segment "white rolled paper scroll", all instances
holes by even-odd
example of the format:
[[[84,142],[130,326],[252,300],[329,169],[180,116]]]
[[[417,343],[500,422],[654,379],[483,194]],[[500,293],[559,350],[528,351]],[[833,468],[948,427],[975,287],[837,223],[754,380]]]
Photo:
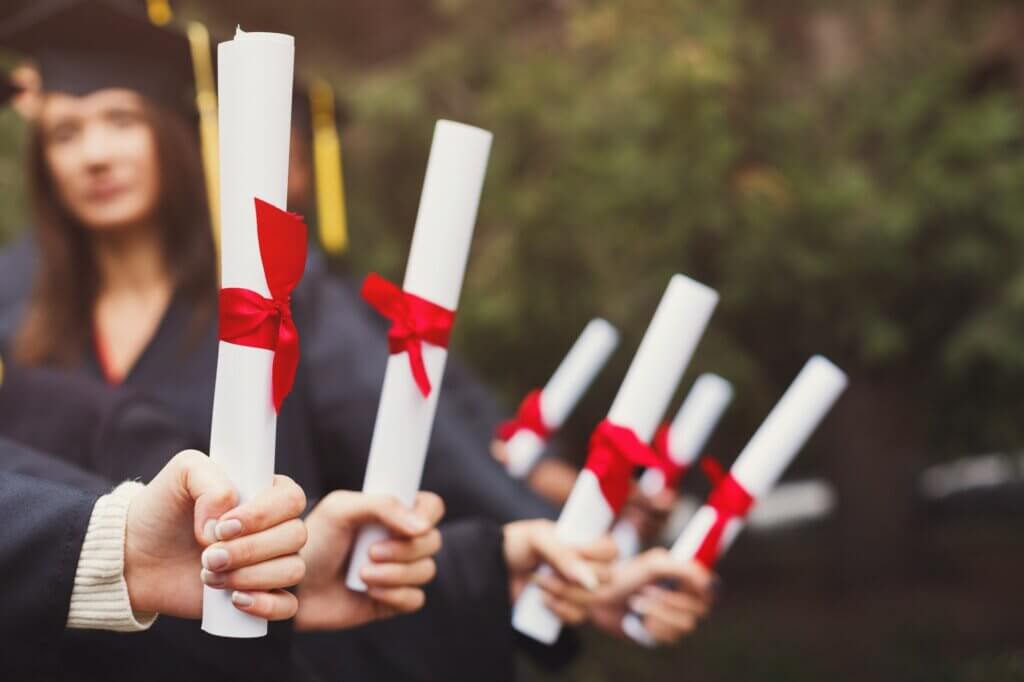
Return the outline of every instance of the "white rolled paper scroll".
[[[282,208],[286,206],[294,50],[293,36],[273,33],[248,33],[238,30],[233,40],[218,45],[220,180],[222,243],[221,254],[221,287],[242,287],[270,297],[259,248],[254,201],[256,197]],[[236,486],[242,502],[272,485],[275,459],[276,413],[272,397],[273,351],[220,341],[219,346],[211,430],[210,455]],[[246,638],[265,636],[267,622],[236,609],[231,602],[231,591],[204,587],[202,630],[218,636]]]
[[[668,454],[677,465],[688,468],[696,461],[733,396],[733,389],[731,383],[716,374],[702,374],[695,382],[669,427],[668,436]],[[635,526],[625,518],[616,523],[613,533],[619,552],[619,560],[625,560],[637,554],[641,546],[641,540]],[[665,485],[665,477],[659,469],[647,468],[642,475],[639,484],[641,492],[651,498],[661,492]]]
[[[650,441],[718,301],[717,292],[685,276],[675,275],[670,281],[607,416],[612,423],[632,430],[641,441]],[[578,478],[557,523],[557,532],[560,539],[569,545],[585,545],[596,540],[611,527],[616,512],[604,497],[597,476],[585,468]],[[513,625],[518,631],[546,644],[553,644],[558,637],[563,623],[545,606],[541,589],[531,582],[522,592],[513,610]]]
[[[731,467],[730,474],[756,501],[768,493],[846,388],[848,380],[844,372],[824,357],[819,355],[810,358]],[[693,560],[716,521],[717,511],[705,504],[697,512],[670,549],[672,556],[682,562]],[[628,614],[623,624],[623,630],[639,643],[650,645],[651,641],[636,615]],[[734,518],[725,526],[718,552],[719,557],[727,551],[742,528],[744,522]]]
[[[619,334],[613,325],[603,319],[597,318],[590,321],[542,390],[540,396],[540,411],[544,425],[552,432],[560,428],[619,343]],[[545,440],[529,429],[520,429],[507,442],[508,461],[507,468],[512,477],[523,478],[528,475],[546,446]]]
[[[456,311],[492,141],[491,132],[460,123],[441,120],[436,125],[402,290],[450,310]],[[423,357],[432,390],[425,399],[413,378],[407,353],[390,354],[386,367],[382,393],[374,428],[363,489],[365,493],[393,495],[409,507],[413,504],[420,484],[447,356],[447,349],[423,342]],[[386,531],[380,526],[370,525],[361,530],[354,547],[346,582],[351,589],[365,591],[366,587],[358,573],[368,560],[368,547],[386,537]]]
[[[733,388],[730,382],[717,375],[708,373],[698,377],[670,425],[668,433],[668,454],[677,465],[688,468],[697,460],[733,397]],[[646,469],[640,480],[641,491],[648,496],[656,495],[663,489],[665,482],[662,472],[656,469]]]

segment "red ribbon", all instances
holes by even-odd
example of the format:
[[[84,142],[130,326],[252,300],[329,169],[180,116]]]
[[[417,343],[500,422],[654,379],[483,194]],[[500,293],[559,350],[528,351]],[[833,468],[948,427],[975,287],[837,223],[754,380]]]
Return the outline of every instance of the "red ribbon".
[[[731,474],[726,474],[716,460],[704,458],[701,463],[702,469],[715,485],[709,496],[706,505],[714,509],[716,513],[716,519],[696,552],[695,559],[709,569],[713,568],[720,553],[720,546],[726,527],[731,520],[745,518],[755,500]]]
[[[284,399],[291,390],[299,360],[299,340],[297,330],[291,317],[290,296],[304,272],[307,249],[307,229],[301,216],[284,211],[256,197],[255,204],[258,241],[265,276],[271,295],[269,299],[252,290],[241,288],[224,288],[220,290],[219,338],[225,342],[274,351],[272,375],[272,391],[275,410],[279,411]]]
[[[552,432],[544,422],[540,409],[541,389],[536,389],[528,393],[520,405],[514,418],[503,422],[497,427],[496,436],[501,440],[507,442],[520,430],[529,430],[545,441],[549,438]]]
[[[674,489],[688,468],[676,462],[671,455],[669,440],[671,426],[666,423],[659,427],[652,443],[654,451],[661,461],[660,469],[665,480],[665,487]]]
[[[661,460],[648,445],[642,442],[632,429],[617,425],[605,418],[596,428],[590,440],[588,455],[585,467],[593,472],[598,478],[603,495],[614,513],[618,514],[628,498],[634,468],[638,466],[661,468]]]
[[[428,397],[432,389],[422,356],[422,343],[427,342],[447,349],[450,334],[454,321],[455,312],[403,290],[376,273],[371,273],[366,277],[362,290],[362,297],[392,324],[388,331],[389,350],[391,354],[408,353],[410,366],[415,381],[424,397]]]

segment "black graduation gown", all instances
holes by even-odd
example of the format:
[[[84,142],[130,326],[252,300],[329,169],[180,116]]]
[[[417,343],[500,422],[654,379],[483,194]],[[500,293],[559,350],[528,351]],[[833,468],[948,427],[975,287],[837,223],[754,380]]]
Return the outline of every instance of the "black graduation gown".
[[[99,494],[25,475],[0,470],[0,515],[5,521],[0,527],[0,598],[4,605],[0,618],[0,661],[4,679],[49,679],[54,670],[48,654],[64,630],[77,563],[93,506]],[[5,457],[22,447],[0,439],[0,457]],[[24,452],[10,458],[25,459]],[[30,669],[33,677],[26,677]]]
[[[296,635],[295,644],[299,665],[306,666],[323,680],[398,681],[465,681],[511,682],[515,677],[515,638],[510,624],[511,611],[500,527],[492,521],[466,519],[442,525],[444,547],[437,557],[438,578],[426,587],[426,608],[414,614],[377,622],[352,631],[340,638],[337,633],[308,633]]]
[[[0,391],[0,435],[74,464],[81,470],[97,473],[106,480],[116,481],[128,476],[149,480],[171,456],[182,450],[197,446],[184,429],[158,405],[128,389],[114,389],[85,378],[49,368],[38,367],[28,368],[6,365]],[[142,465],[126,468],[124,462],[138,461]]]

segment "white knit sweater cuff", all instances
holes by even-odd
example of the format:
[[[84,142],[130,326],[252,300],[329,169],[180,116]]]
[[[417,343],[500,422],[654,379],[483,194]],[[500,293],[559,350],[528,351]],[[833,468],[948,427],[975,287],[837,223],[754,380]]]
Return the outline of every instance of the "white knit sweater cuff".
[[[111,493],[99,498],[93,510],[77,566],[67,621],[67,628],[93,629],[129,632],[149,629],[158,614],[133,612],[124,575],[124,560],[127,514],[132,498],[145,487],[141,483],[129,481],[121,484]]]

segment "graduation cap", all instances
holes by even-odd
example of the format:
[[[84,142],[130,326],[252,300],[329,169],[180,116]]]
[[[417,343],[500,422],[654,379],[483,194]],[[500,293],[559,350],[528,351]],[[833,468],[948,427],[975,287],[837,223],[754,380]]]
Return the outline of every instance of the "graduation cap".
[[[109,88],[125,88],[138,92],[157,104],[193,119],[197,112],[203,162],[215,239],[218,235],[216,99],[209,33],[200,23],[192,22],[186,34],[168,25],[173,15],[168,0],[60,0],[35,0],[26,2],[0,20],[0,48],[13,49],[32,59],[40,72],[44,91],[65,93],[78,96]]]
[[[34,60],[41,74],[44,90],[80,96],[107,88],[126,88],[136,91],[157,103],[178,112],[191,112],[193,76],[189,42],[182,33],[157,26],[152,22],[144,4],[138,0],[39,0],[24,5],[0,22],[0,47],[14,50]]]

